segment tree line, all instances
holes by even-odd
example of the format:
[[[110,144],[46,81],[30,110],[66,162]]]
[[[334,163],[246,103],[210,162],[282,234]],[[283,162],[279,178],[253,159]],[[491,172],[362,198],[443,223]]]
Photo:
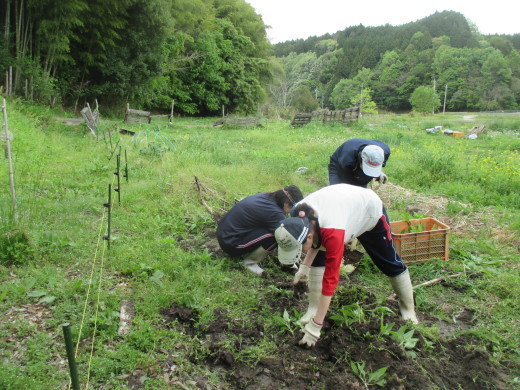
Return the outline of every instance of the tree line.
[[[459,13],[450,11],[436,13],[419,21],[395,27],[388,25],[377,27],[354,26],[333,34],[285,42],[276,45],[274,53],[282,70],[271,86],[273,98],[281,105],[298,103],[303,111],[321,106],[338,109],[363,103],[372,108],[371,103],[383,110],[396,111],[415,109],[424,110],[421,104],[413,104],[426,99],[428,110],[437,109],[446,102],[446,110],[515,110],[520,108],[520,35],[484,36]]]
[[[260,16],[244,0],[13,0],[0,0],[2,36],[0,43],[0,70],[5,77],[4,88],[10,85],[13,93],[30,96],[36,100],[77,106],[97,98],[102,104],[115,106],[130,102],[136,106],[159,110],[168,110],[173,99],[178,112],[201,115],[215,113],[224,105],[230,110],[253,112],[264,93],[263,85],[271,78],[267,58],[270,45],[266,38],[265,26]]]
[[[216,115],[224,105],[227,111],[247,114],[256,113],[261,102],[266,107],[279,107],[302,111],[323,107],[339,109],[363,103],[365,111],[387,110],[396,111],[417,108],[412,99],[414,92],[439,106],[446,93],[446,109],[451,110],[479,110],[518,109],[520,105],[520,35],[484,36],[458,12],[443,12],[397,27],[389,25],[375,27],[353,26],[333,34],[270,45],[266,37],[266,25],[250,5],[242,0],[0,0],[0,24],[3,34],[0,46],[0,84],[4,91],[47,103],[57,103],[71,107],[79,107],[97,98],[104,107],[122,107],[129,101],[132,106],[159,111],[169,111],[173,99],[176,112],[191,115]]]

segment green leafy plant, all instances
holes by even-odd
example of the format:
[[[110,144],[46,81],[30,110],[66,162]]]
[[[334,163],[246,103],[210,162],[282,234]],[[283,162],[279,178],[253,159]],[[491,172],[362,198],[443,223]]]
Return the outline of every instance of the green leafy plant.
[[[287,311],[288,310],[284,310],[283,316],[273,316],[273,319],[276,325],[284,332],[286,331],[293,335],[295,334],[295,332],[303,328],[303,325],[296,320],[300,317],[298,311],[294,310],[295,317],[291,317]]]
[[[359,362],[350,361],[350,366],[354,374],[361,380],[367,390],[369,386],[376,385],[382,387],[387,383],[386,375],[387,367],[383,367],[373,372],[369,372],[365,371],[366,362],[363,361]]]
[[[453,252],[454,256],[462,260],[462,264],[465,272],[476,273],[482,273],[489,274],[497,272],[496,265],[500,265],[506,261],[501,259],[495,258],[488,258],[484,256],[478,256],[466,251],[454,249]]]
[[[391,309],[385,306],[379,306],[374,309],[369,310],[368,312],[369,312],[374,316],[376,316],[379,320],[381,325],[383,323],[384,319],[385,316],[390,315],[394,313]]]
[[[403,325],[396,331],[390,331],[391,336],[402,348],[406,350],[413,349],[416,345],[419,339],[413,337],[414,331],[413,329],[408,331],[407,325]]]
[[[34,249],[30,237],[26,232],[19,230],[10,230],[0,235],[0,264],[7,265],[22,265],[27,263],[34,259]]]
[[[357,303],[350,305],[346,305],[339,309],[339,314],[334,315],[329,318],[338,326],[347,326],[354,323],[360,323],[364,322],[365,318],[365,313],[362,307]]]
[[[55,296],[51,295],[50,295],[44,290],[33,290],[29,292],[28,291],[27,296],[38,299],[38,303],[44,303],[49,304],[53,302],[56,298]]]

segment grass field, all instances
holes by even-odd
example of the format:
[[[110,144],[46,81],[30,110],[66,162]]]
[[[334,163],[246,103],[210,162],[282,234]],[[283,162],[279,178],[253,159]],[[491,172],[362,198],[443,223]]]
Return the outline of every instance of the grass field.
[[[102,117],[97,142],[84,125],[69,126],[54,118],[64,114],[10,100],[8,105],[16,188],[16,222],[11,205],[7,159],[0,158],[0,351],[0,389],[66,389],[69,379],[61,324],[68,322],[72,325],[81,388],[112,389],[135,388],[163,389],[178,388],[198,389],[339,388],[376,385],[376,370],[385,367],[383,388],[507,388],[520,385],[518,350],[519,336],[520,116],[470,113],[422,117],[405,115],[369,116],[348,125],[312,123],[301,128],[290,128],[289,122],[262,120],[262,128],[213,128],[214,118],[176,118],[173,125],[161,120],[151,124],[130,125]],[[366,316],[346,326],[329,319],[318,348],[308,351],[293,345],[299,331],[294,321],[306,302],[291,287],[292,274],[271,258],[264,278],[245,273],[239,261],[224,257],[214,243],[215,215],[224,213],[236,199],[258,192],[273,191],[294,183],[306,194],[326,185],[328,158],[338,145],[352,137],[380,139],[391,146],[392,154],[385,170],[391,184],[375,189],[386,204],[391,221],[430,216],[450,225],[450,260],[410,265],[413,285],[446,275],[461,274],[416,291],[417,314],[422,323],[413,328],[416,345],[410,333],[383,332],[384,324],[398,323],[397,314],[380,314],[397,306],[387,299],[392,289],[365,255],[352,275],[343,275],[329,314],[337,314],[350,305],[359,304]],[[135,302],[135,315],[129,335],[118,335],[120,307],[125,299]],[[473,140],[425,132],[435,126],[466,132],[484,124],[487,131]],[[117,187],[117,154],[120,158],[120,192],[112,192],[110,250],[106,246],[108,186]],[[134,136],[119,134],[121,127],[136,132]],[[449,351],[465,351],[459,358]]]

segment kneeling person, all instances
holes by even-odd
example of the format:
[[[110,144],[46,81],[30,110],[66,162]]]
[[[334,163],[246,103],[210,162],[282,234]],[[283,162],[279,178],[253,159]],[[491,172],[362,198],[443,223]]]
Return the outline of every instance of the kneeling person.
[[[243,257],[243,264],[247,269],[256,274],[262,274],[263,270],[258,264],[267,256],[268,252],[276,247],[276,241],[273,233],[295,204],[301,200],[303,196],[299,188],[293,184],[275,192],[254,194],[243,199],[233,206],[220,221],[217,228],[217,239],[222,250],[233,257]]]

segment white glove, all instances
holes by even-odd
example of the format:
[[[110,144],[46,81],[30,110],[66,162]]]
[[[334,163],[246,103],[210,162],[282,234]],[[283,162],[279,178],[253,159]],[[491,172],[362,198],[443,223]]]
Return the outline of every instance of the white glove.
[[[374,180],[378,181],[381,184],[386,184],[388,182],[388,178],[387,175],[382,172],[379,177]]]
[[[304,282],[308,281],[308,278],[310,267],[307,266],[303,264],[300,264],[299,268],[294,277],[293,284],[296,285],[299,281]]]
[[[303,338],[299,342],[300,345],[305,345],[308,347],[313,347],[316,343],[320,336],[320,332],[323,325],[317,324],[313,319],[308,323],[307,323],[305,327],[300,331],[304,333]]]

